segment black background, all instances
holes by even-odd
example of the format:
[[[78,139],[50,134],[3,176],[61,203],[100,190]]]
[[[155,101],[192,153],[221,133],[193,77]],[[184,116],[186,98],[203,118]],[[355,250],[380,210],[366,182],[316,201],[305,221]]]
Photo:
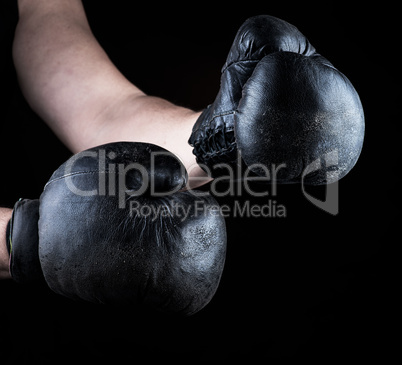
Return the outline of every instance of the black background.
[[[302,2],[259,3],[206,2],[160,5],[154,2],[132,5],[127,1],[84,1],[93,32],[112,60],[128,79],[147,93],[199,111],[213,101],[219,87],[220,71],[237,30],[244,20],[253,15],[266,14],[277,16],[297,26],[317,49],[351,80],[360,95],[366,116],[366,135],[362,154],[356,166],[339,184],[339,215],[333,216],[312,205],[302,193],[300,186],[279,186],[277,195],[269,198],[286,207],[287,218],[227,218],[228,250],[225,271],[217,294],[206,308],[191,318],[172,318],[157,314],[78,303],[57,296],[45,288],[27,287],[10,282],[0,282],[0,364],[94,363],[116,361],[134,361],[226,364],[238,360],[249,363],[292,362],[301,361],[384,360],[396,345],[389,333],[394,324],[390,284],[394,268],[388,248],[400,241],[394,234],[399,213],[397,184],[399,179],[396,107],[397,95],[394,59],[397,54],[395,13],[392,7],[375,8],[331,1],[306,4]],[[11,56],[11,44],[17,20],[16,2],[2,0],[0,7],[1,71],[0,157],[1,165],[0,206],[11,207],[19,197],[38,198],[50,174],[71,154],[29,108],[19,91]],[[243,195],[218,199],[219,203],[233,206],[235,200],[264,205],[268,200]],[[310,187],[308,193],[323,200],[325,187]]]

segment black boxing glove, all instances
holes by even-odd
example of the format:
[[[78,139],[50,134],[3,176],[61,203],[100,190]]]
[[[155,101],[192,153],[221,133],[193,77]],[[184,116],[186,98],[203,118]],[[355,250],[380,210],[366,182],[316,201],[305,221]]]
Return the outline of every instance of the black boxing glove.
[[[314,185],[329,183],[336,181],[348,173],[355,164],[361,152],[364,135],[364,114],[358,94],[348,79],[327,60],[318,54],[306,38],[292,25],[275,17],[263,15],[248,19],[238,31],[222,71],[220,90],[213,104],[203,111],[194,126],[189,142],[200,166],[215,177],[227,172],[227,166],[234,167],[240,161],[258,175],[265,175],[267,169],[281,165],[276,175],[277,183],[303,182]]]
[[[185,186],[187,176],[183,165],[175,156],[161,147],[144,143],[119,142],[101,146],[84,151],[72,157],[56,170],[45,187],[39,201],[22,200],[16,203],[9,225],[10,245],[10,273],[13,278],[22,283],[34,280],[44,280],[53,291],[66,297],[98,303],[145,305],[164,311],[190,315],[200,310],[210,301],[217,289],[224,266],[226,249],[226,233],[224,220],[213,197],[179,190]]]

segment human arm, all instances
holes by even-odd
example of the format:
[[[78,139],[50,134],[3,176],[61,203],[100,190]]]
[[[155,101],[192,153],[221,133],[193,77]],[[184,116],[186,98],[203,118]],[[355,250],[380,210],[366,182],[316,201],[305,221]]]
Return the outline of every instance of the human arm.
[[[174,105],[165,100],[146,95],[126,79],[114,66],[91,33],[81,0],[35,1],[20,0],[20,20],[14,44],[14,56],[23,91],[32,107],[49,125],[66,145],[74,152],[107,142],[125,140],[153,143],[172,151],[182,160],[189,173],[190,188],[210,181],[201,167],[213,172],[220,165],[224,173],[236,170],[240,158],[255,174],[265,176],[270,166],[285,166],[276,180],[285,183],[304,181],[314,185],[334,182],[349,172],[358,159],[364,139],[364,114],[358,94],[348,79],[317,53],[304,36],[292,25],[280,19],[264,15],[251,18],[242,25],[235,39],[222,72],[221,87],[216,100],[201,114]],[[334,156],[324,169],[311,171],[312,163],[328,156]]]
[[[197,165],[191,148],[187,142],[199,113],[175,105],[163,99],[145,94],[123,76],[110,60],[91,32],[81,0],[36,1],[18,0],[20,18],[16,31],[13,50],[15,65],[23,94],[33,110],[46,122],[62,142],[74,153],[100,144],[122,140],[152,143],[163,147],[177,155],[188,170],[190,183],[196,177],[205,178],[205,182],[209,181],[202,169]]]

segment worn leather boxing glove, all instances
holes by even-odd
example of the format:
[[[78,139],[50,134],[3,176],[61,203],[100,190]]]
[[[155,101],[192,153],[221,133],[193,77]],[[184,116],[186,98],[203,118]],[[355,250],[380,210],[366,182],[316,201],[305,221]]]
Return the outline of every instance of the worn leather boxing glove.
[[[203,111],[194,126],[189,142],[200,166],[215,177],[227,173],[228,165],[232,168],[239,163],[245,165],[258,175],[265,175],[267,170],[281,166],[276,176],[276,182],[283,183],[303,182],[314,185],[334,182],[347,174],[355,164],[361,152],[364,135],[364,114],[359,97],[351,82],[327,60],[321,56],[303,35],[293,25],[272,16],[263,15],[250,18],[239,29],[222,70],[220,90],[214,102]]]
[[[217,289],[224,266],[226,247],[226,233],[224,220],[213,197],[180,190],[185,186],[187,176],[183,165],[175,156],[161,147],[144,143],[118,142],[90,149],[73,156],[54,172],[38,200],[22,200],[16,203],[8,228],[10,248],[10,273],[15,280],[23,283],[35,280],[44,280],[53,291],[70,298],[99,303],[145,305],[164,311],[190,315],[200,310],[210,301]]]

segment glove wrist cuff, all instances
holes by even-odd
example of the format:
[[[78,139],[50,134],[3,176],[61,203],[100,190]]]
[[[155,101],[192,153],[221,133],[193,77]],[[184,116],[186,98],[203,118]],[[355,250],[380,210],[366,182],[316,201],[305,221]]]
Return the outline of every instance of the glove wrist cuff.
[[[204,170],[209,169],[208,173],[211,173],[213,177],[220,176],[219,170],[228,174],[228,168],[237,162],[237,148],[234,133],[233,122],[229,120],[234,118],[235,111],[222,113],[215,115],[211,115],[210,110],[206,109],[200,116],[196,123],[191,137],[189,142],[193,147],[193,153],[196,157],[197,162]],[[222,168],[218,169],[217,165],[227,165],[226,168]]]
[[[10,274],[15,281],[21,283],[26,283],[40,280],[44,281],[39,259],[39,244],[38,231],[39,209],[39,200],[19,200],[14,207],[12,215],[7,228],[7,244],[10,256]]]

